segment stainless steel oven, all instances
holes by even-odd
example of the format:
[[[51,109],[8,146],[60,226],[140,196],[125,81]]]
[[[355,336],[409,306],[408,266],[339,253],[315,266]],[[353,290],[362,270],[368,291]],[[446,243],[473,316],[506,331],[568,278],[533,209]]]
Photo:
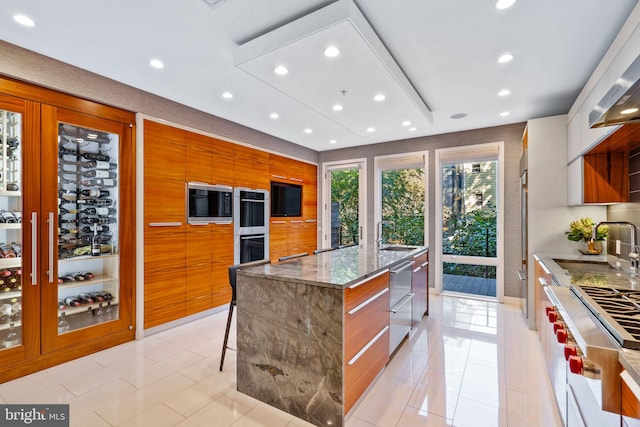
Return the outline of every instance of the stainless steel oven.
[[[267,236],[264,234],[258,234],[256,235],[245,235],[239,236],[239,263],[245,263],[265,259],[265,247]]]
[[[269,193],[267,190],[243,188],[239,187],[234,189],[234,260],[235,264],[268,259],[269,257]]]

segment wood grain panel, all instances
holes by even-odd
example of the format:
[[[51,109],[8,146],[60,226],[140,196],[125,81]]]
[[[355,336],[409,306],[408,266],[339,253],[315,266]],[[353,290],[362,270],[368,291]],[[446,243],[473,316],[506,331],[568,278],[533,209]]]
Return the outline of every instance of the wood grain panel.
[[[353,314],[346,313],[344,324],[344,355],[346,362],[353,357],[382,329],[389,324],[389,311],[390,299],[389,292],[386,292]]]
[[[363,393],[375,378],[388,361],[389,343],[389,331],[386,331],[362,356],[354,365],[348,365],[348,360],[345,360],[344,377],[344,413],[347,414]]]
[[[216,139],[212,139],[212,152],[211,175],[211,183],[232,186],[234,182],[234,144]]]
[[[389,271],[379,276],[375,277],[352,289],[348,287],[345,287],[344,294],[344,299],[345,313],[366,300],[376,294],[389,285]]]
[[[289,170],[288,165],[291,160],[282,156],[274,154],[269,154],[269,164],[270,162],[269,172],[272,180],[281,181],[285,181],[289,176]]]
[[[184,299],[182,302],[178,302],[169,300],[165,300],[164,302],[155,304],[151,307],[145,307],[144,322],[144,328],[147,329],[164,324],[171,321],[183,318],[186,314],[186,309]]]
[[[640,402],[624,380],[620,382],[622,387],[621,394],[621,411],[622,415],[637,419],[640,419]]]
[[[597,153],[591,153],[584,156],[583,170],[584,174],[584,203],[600,203],[619,202],[623,203],[629,201],[629,190],[628,183],[629,177],[628,156],[628,152],[620,151]]]
[[[185,177],[186,182],[194,181],[208,183],[212,183],[212,138],[207,136],[190,132],[186,132]]]
[[[269,156],[269,153],[262,151],[258,150],[254,150],[253,155],[253,166],[252,171],[253,179],[252,188],[265,189],[269,190],[270,188]]]
[[[230,303],[232,295],[228,277],[228,267],[234,264],[234,247],[233,224],[214,224],[211,235],[212,258],[211,269],[212,278],[211,283],[212,307],[216,307]]]
[[[186,278],[185,282],[186,314],[188,315],[211,308],[212,270],[212,264],[211,225],[204,225],[202,226],[188,226],[186,234],[186,251],[185,266]]]
[[[270,233],[269,237],[270,241],[270,257],[273,263],[281,257],[289,254],[288,243],[288,238],[289,228],[287,220],[270,220]]]

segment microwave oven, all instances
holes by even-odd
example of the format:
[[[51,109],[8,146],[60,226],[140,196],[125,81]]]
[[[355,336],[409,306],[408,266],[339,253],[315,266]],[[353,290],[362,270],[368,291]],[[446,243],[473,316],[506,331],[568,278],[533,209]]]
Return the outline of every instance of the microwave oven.
[[[187,223],[192,224],[215,223],[232,223],[233,219],[233,190],[232,186],[216,185],[198,182],[187,182]]]

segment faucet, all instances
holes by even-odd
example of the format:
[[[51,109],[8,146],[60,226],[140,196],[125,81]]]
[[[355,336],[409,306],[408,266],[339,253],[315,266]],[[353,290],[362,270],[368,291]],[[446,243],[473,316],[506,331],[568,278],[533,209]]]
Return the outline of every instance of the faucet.
[[[377,232],[376,247],[379,248],[382,246],[383,242],[383,225],[385,224],[389,225],[393,225],[395,232],[395,229],[396,225],[394,221],[386,220],[382,220],[377,223]]]
[[[640,257],[638,253],[636,244],[637,240],[637,231],[636,226],[632,223],[625,221],[601,221],[596,224],[592,231],[592,238],[594,241],[597,237],[597,229],[602,225],[617,225],[626,226],[631,228],[630,240],[631,252],[629,256],[631,259],[631,266],[635,268],[638,266],[638,260]]]

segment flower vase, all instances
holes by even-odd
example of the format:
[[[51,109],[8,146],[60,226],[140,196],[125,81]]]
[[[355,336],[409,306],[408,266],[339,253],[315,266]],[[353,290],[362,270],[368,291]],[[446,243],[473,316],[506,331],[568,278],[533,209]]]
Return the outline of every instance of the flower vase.
[[[602,245],[602,241],[598,240],[588,239],[584,239],[578,242],[578,249],[582,254],[587,255],[597,255],[601,254],[603,249]]]

